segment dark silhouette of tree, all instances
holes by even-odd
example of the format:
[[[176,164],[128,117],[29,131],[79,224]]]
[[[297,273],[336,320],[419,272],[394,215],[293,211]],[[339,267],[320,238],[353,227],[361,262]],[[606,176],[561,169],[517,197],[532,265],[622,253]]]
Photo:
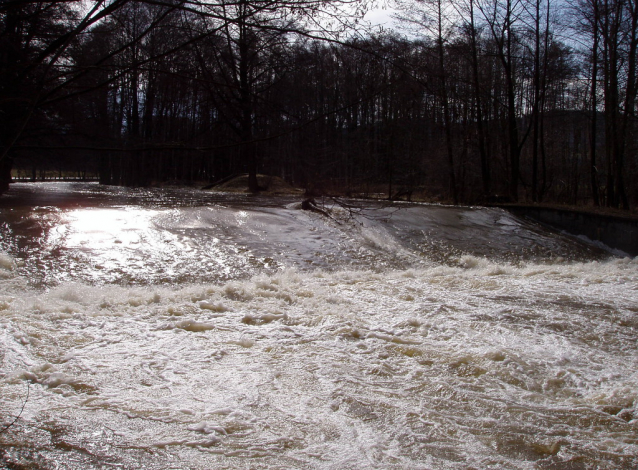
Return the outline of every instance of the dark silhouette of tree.
[[[15,1],[0,5],[0,110],[4,188],[9,183],[12,159],[21,172],[40,178],[46,168],[62,175],[66,169],[81,173],[97,167],[102,183],[141,186],[171,182],[209,184],[240,173],[248,173],[249,191],[259,192],[258,172],[281,176],[313,193],[368,194],[394,199],[420,197],[451,202],[515,201],[589,203],[628,208],[636,203],[638,168],[635,134],[637,27],[636,6],[628,0],[585,0],[569,15],[547,0],[430,0],[412,3],[404,18],[413,28],[409,35],[351,27],[364,2],[341,0],[152,0],[91,1],[81,11],[69,1]],[[560,37],[570,33],[569,48]]]
[[[83,31],[102,20],[128,2],[128,0],[98,1],[91,3],[84,14],[80,14],[73,1],[58,0],[42,2],[27,0],[10,0],[0,4],[0,120],[0,193],[7,189],[16,145],[25,140],[32,143],[42,139],[42,132],[48,126],[56,126],[54,113],[44,112],[44,104],[67,80],[70,56],[69,51]]]

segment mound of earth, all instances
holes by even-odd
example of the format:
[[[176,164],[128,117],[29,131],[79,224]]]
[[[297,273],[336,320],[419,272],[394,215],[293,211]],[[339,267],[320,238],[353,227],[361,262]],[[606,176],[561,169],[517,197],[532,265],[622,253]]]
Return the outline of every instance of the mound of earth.
[[[261,189],[261,193],[275,195],[281,195],[302,194],[304,191],[291,185],[279,177],[259,174],[257,175],[258,185]],[[248,193],[248,175],[244,174],[206,189],[210,189],[215,191]]]

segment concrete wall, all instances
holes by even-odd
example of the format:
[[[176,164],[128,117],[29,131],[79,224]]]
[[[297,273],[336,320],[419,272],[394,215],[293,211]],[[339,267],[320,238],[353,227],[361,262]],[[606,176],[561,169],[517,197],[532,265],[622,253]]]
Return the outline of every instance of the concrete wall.
[[[573,235],[583,235],[591,240],[599,241],[612,248],[618,249],[632,256],[638,256],[638,218],[624,217],[568,210],[530,206],[501,206],[519,216],[526,216],[539,222],[564,231]]]

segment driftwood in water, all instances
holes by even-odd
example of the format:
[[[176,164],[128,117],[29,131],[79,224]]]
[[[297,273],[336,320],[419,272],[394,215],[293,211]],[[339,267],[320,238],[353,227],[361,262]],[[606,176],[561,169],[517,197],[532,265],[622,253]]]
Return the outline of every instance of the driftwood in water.
[[[314,199],[310,198],[308,198],[303,201],[301,206],[302,210],[306,210],[318,213],[325,216],[329,218],[333,217],[326,211],[320,208],[316,203]]]
[[[380,220],[387,221],[391,217],[391,213],[385,212],[376,216],[373,212],[375,209],[371,207],[366,208],[358,205],[354,205],[345,201],[340,200],[334,197],[329,198],[332,204],[330,208],[324,208],[324,204],[320,207],[311,196],[302,201],[301,209],[318,213],[332,220],[340,225],[345,221],[357,222],[361,218],[371,220]],[[338,210],[334,212],[333,208],[337,206]],[[392,212],[400,209],[395,208]]]

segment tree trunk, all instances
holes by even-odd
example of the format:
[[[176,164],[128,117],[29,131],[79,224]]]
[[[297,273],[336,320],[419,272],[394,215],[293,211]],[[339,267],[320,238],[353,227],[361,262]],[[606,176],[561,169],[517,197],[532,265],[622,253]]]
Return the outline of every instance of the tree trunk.
[[[447,158],[450,193],[453,200],[454,204],[458,204],[458,192],[456,182],[454,163],[454,153],[451,130],[451,118],[450,114],[445,61],[445,54],[443,34],[443,23],[442,0],[437,0],[438,12],[438,39],[437,37],[440,80],[440,89],[444,118],[444,122]]]
[[[593,200],[595,206],[600,206],[599,189],[597,163],[597,132],[598,122],[597,118],[598,114],[597,108],[598,78],[598,51],[599,47],[598,28],[598,21],[599,17],[598,8],[598,0],[593,0],[594,14],[592,23],[593,29],[592,33],[593,37],[592,56],[591,96],[592,108],[590,139],[590,187]]]
[[[477,37],[477,33],[475,23],[474,0],[470,0],[470,37],[472,53],[472,71],[473,85],[476,113],[476,120],[478,143],[478,147],[480,159],[483,194],[485,199],[491,195],[491,183],[490,166],[486,147],[485,128],[483,116],[479,71],[479,63]]]

